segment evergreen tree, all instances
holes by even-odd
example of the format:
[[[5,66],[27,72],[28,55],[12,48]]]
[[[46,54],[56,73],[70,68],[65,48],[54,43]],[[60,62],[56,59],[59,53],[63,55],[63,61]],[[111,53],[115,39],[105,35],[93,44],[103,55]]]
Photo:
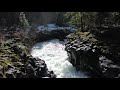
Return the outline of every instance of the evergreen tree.
[[[65,18],[68,23],[68,24],[77,26],[77,27],[81,29],[81,31],[85,31],[85,30],[90,28],[94,26],[95,26],[96,14],[96,12],[68,12],[65,14]]]
[[[30,26],[27,19],[26,18],[25,14],[23,13],[25,12],[21,12],[19,18],[20,22],[20,26],[22,26],[25,30],[25,28],[29,28]]]

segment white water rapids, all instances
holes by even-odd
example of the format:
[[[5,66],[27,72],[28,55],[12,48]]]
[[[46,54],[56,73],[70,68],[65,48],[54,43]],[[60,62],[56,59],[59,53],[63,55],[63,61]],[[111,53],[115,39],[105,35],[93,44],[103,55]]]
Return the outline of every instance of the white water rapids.
[[[76,71],[76,70],[67,59],[68,59],[68,56],[66,51],[65,50],[64,42],[62,41],[57,40],[59,39],[53,39],[55,40],[51,40],[35,44],[32,49],[31,54],[33,57],[37,57],[41,59],[45,60],[46,63],[49,70],[50,69],[54,71],[54,72],[57,76],[57,78],[88,78],[88,76],[84,74],[86,74],[86,72],[78,71]]]

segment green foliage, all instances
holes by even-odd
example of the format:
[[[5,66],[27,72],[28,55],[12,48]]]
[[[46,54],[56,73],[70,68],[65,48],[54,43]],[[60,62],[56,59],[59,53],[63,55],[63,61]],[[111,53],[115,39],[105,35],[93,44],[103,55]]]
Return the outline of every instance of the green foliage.
[[[113,19],[112,22],[113,20],[114,24],[120,24],[120,12],[111,12],[111,15]]]
[[[97,12],[96,17],[96,25],[99,26],[106,25],[104,26],[108,25],[106,26],[115,25],[119,25],[120,23],[120,12]]]
[[[68,24],[77,26],[81,31],[84,31],[89,30],[93,27],[100,26],[98,27],[107,26],[111,26],[116,25],[116,26],[120,24],[120,12],[68,12],[64,14],[65,18],[65,19]]]
[[[6,74],[10,69],[13,69],[14,71],[15,72],[19,70],[21,70],[22,65],[21,67],[21,65],[24,63],[27,63],[24,61],[25,62],[21,61],[24,60],[24,57],[20,56],[23,55],[25,53],[27,56],[27,50],[25,46],[21,43],[17,42],[15,44],[14,40],[15,41],[16,40],[12,39],[6,41],[0,45],[0,78],[6,78],[7,77]],[[15,45],[19,48],[22,49],[22,53],[19,53],[19,54],[14,51],[13,48],[14,44]]]
[[[65,21],[69,22],[68,23],[68,24],[73,25],[79,26],[80,25],[79,21],[80,22],[81,15],[80,12],[68,12],[64,15],[65,17]]]
[[[20,25],[24,28],[26,28],[30,27],[28,20],[27,20],[25,15],[24,12],[21,12],[19,17],[20,23]]]
[[[68,24],[77,26],[77,27],[81,29],[81,31],[83,31],[88,28],[95,26],[96,14],[96,12],[68,12],[64,15],[65,17],[66,22],[68,22]]]

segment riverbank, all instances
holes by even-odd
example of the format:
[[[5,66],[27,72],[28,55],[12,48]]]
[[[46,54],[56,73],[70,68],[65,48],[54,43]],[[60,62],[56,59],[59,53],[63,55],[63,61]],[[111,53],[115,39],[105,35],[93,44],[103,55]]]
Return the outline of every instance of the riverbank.
[[[43,61],[41,58],[35,58],[30,55],[30,52],[33,45],[38,42],[42,42],[48,40],[50,40],[56,38],[62,41],[66,38],[66,34],[67,36],[71,31],[69,29],[59,28],[62,30],[58,30],[58,28],[53,28],[55,29],[50,31],[44,30],[45,31],[38,30],[35,28],[28,28],[24,29],[18,26],[14,27],[15,26],[10,27],[1,27],[0,33],[1,51],[1,56],[0,58],[2,59],[1,62],[0,66],[1,66],[0,72],[1,74],[1,78],[56,78],[56,76],[52,70],[49,70],[49,68],[47,68],[47,64],[45,62],[43,57]],[[16,66],[16,63],[18,63],[18,66]],[[6,73],[8,73],[7,77],[6,74]],[[10,65],[11,67],[8,66]],[[6,44],[7,42],[7,46]],[[5,67],[5,71],[4,69]],[[19,74],[21,75],[18,75]]]
[[[44,58],[48,57],[47,56],[43,58],[35,58],[29,54],[34,44],[45,41],[55,39],[59,39],[60,41],[64,41],[66,35],[68,35],[67,37],[67,41],[64,48],[67,52],[66,58],[63,57],[65,56],[61,56],[61,59],[63,58],[68,60],[77,70],[83,70],[90,72],[90,77],[96,78],[95,77],[99,78],[103,77],[108,78],[119,78],[120,70],[120,64],[119,59],[120,61],[120,55],[119,57],[120,50],[119,45],[120,47],[119,39],[120,41],[119,33],[120,35],[119,30],[114,28],[114,31],[113,29],[100,31],[100,30],[93,31],[89,32],[79,32],[75,31],[74,33],[69,32],[69,30],[63,30],[57,31],[59,30],[47,31],[43,32],[39,31],[39,32],[32,28],[24,30],[24,29],[17,27],[7,27],[5,28],[1,28],[0,37],[0,60],[0,77],[3,78],[54,78],[56,77],[55,73],[48,68]],[[61,64],[62,60],[60,61],[60,56],[58,60]],[[56,47],[58,50],[59,52],[59,48]],[[114,37],[109,37],[112,35]],[[63,60],[63,62],[67,62],[65,61]]]
[[[30,39],[26,33],[25,35],[25,30],[24,30],[20,28],[8,27],[10,28],[5,27],[7,28],[2,29],[4,28],[1,29],[0,44],[0,78],[55,78],[56,76],[53,71],[52,71],[48,69],[46,64],[45,61],[37,58],[34,58],[30,55],[29,50],[35,42],[31,40],[34,40],[34,38]]]
[[[91,32],[76,32],[69,35],[68,34],[66,46],[66,51],[67,51],[69,56],[69,60],[72,64],[77,70],[81,70],[81,69],[89,71],[92,73],[93,77],[97,77],[112,78],[119,78],[120,70],[120,61],[119,55],[120,51],[119,46],[120,46],[119,39],[119,32],[118,28],[106,29],[102,28],[102,30],[98,29],[98,30],[96,29]]]

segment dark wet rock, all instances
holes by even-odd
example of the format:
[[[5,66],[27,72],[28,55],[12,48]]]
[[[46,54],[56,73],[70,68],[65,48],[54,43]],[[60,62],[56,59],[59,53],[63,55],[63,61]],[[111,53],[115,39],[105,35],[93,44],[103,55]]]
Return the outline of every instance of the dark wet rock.
[[[28,75],[27,76],[31,78],[31,77],[34,78],[39,78],[46,77],[46,76],[50,78],[55,78],[55,75],[53,71],[49,71],[47,67],[47,66],[44,61],[38,58],[37,59],[35,58],[30,58],[30,62],[31,60],[30,64],[28,64],[26,68],[28,68],[26,70]],[[52,73],[49,73],[50,72]]]
[[[47,74],[48,72],[48,77],[55,78],[56,78],[56,76],[53,71],[48,71]]]
[[[35,38],[36,42],[44,41],[52,39],[59,39],[60,41],[64,41],[64,40],[69,33],[70,35],[71,31],[69,30],[51,30],[53,31],[48,31],[44,32],[46,31],[42,32],[43,31],[37,32],[35,36],[36,36],[36,40]]]
[[[12,68],[10,68],[6,73],[6,78],[14,78],[15,77],[14,74],[15,70]]]
[[[104,56],[102,56],[98,59],[100,60],[100,65],[102,69],[102,71],[105,77],[110,78],[116,78],[114,77],[118,78],[120,73],[120,66],[116,65],[113,61],[112,63],[112,60],[109,59]]]
[[[21,54],[22,53],[22,49],[17,46],[18,45],[13,45],[12,47],[15,53],[17,54]]]
[[[25,65],[21,62],[19,61],[16,62],[14,62],[14,66],[20,68]]]
[[[37,60],[35,58],[31,57],[29,58],[29,62],[33,67],[37,67],[36,64],[35,60]]]
[[[54,72],[50,73],[48,73],[49,71],[49,69],[48,69],[46,64],[45,61],[38,58],[33,58],[28,52],[28,51],[27,47],[23,45],[19,39],[17,40],[19,41],[12,39],[10,39],[3,43],[2,44],[0,47],[3,47],[1,48],[0,49],[0,72],[1,78],[40,78],[44,77],[55,78]]]
[[[44,77],[49,76],[49,78],[53,78],[50,76],[53,76],[51,75],[55,73],[48,73],[49,71],[46,64],[45,65],[45,61],[38,58],[29,57],[29,63],[26,67],[27,77],[32,78],[30,77],[35,78],[40,78]]]
[[[20,38],[14,38],[14,42],[16,43],[21,41]]]
[[[112,30],[114,31],[109,30],[111,31],[106,31],[100,35],[106,36],[106,38],[100,37],[102,38],[98,38],[96,35],[97,39],[93,35],[88,32],[78,32],[77,35],[74,33],[71,34],[67,36],[67,41],[65,45],[65,50],[67,51],[69,58],[69,60],[76,69],[79,70],[81,69],[86,70],[91,72],[91,76],[94,77],[100,77],[105,78],[103,77],[110,78],[119,78],[120,74],[120,53],[119,55],[120,50],[119,45],[120,47],[119,39],[115,38],[117,39],[113,38],[111,41],[108,37],[107,39],[107,34],[111,35],[117,31]],[[104,34],[106,35],[103,35]]]
[[[24,78],[25,77],[24,73],[20,72],[22,71],[16,70],[18,71],[15,71],[17,79],[18,78]]]
[[[34,73],[35,71],[31,64],[28,64],[26,68],[26,72],[28,77],[30,78],[34,77]]]
[[[91,70],[92,67],[92,70],[96,71],[96,74],[100,74],[101,73],[99,63],[99,59],[98,57],[99,53],[98,55],[99,50],[97,50],[97,49],[94,45],[90,43],[86,43],[85,41],[85,43],[79,40],[80,41],[75,41],[69,42],[71,43],[67,45],[66,43],[66,51],[68,52],[69,60],[73,65],[74,66],[78,69],[78,68],[81,69],[87,69]],[[81,42],[83,43],[80,43]]]

